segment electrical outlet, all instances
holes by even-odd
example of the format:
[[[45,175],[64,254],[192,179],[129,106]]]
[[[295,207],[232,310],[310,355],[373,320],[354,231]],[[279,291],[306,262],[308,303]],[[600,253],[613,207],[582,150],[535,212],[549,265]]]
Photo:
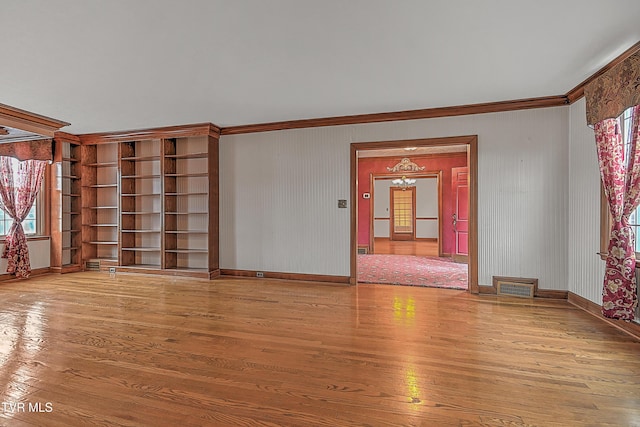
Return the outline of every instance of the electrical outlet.
[[[256,272],[256,277],[260,278],[264,278],[264,272]]]
[[[111,274],[115,274],[116,272],[116,268],[114,267],[110,267],[109,269],[109,273]]]

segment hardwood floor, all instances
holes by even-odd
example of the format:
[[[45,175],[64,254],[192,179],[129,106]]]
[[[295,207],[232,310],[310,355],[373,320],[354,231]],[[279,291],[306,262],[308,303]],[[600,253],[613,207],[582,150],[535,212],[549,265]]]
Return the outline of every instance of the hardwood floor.
[[[374,253],[377,254],[413,255],[420,256],[438,256],[438,245],[437,241],[393,241],[389,239],[376,238],[374,242]]]
[[[53,275],[0,284],[0,392],[1,426],[196,426],[413,425],[436,426],[628,426],[640,424],[640,342],[564,301],[515,299],[470,295],[464,291],[371,285],[345,286],[252,279],[207,280],[125,274],[110,278],[107,273],[84,273]]]

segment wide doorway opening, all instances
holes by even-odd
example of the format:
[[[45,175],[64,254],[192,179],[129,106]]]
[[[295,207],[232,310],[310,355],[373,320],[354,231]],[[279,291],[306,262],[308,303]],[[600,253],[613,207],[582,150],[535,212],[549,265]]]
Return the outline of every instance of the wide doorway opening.
[[[351,283],[375,283],[464,289],[477,293],[477,144],[477,136],[364,143],[353,143],[351,147],[352,208],[352,234]]]

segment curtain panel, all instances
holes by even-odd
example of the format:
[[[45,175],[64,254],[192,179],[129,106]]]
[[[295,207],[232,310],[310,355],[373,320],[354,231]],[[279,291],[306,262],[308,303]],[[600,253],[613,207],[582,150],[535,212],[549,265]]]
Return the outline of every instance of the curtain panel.
[[[28,278],[31,272],[28,247],[26,237],[21,224],[32,207],[41,185],[47,162],[38,160],[28,160],[20,163],[17,174],[14,173],[11,157],[0,157],[0,207],[14,220],[5,238],[5,244],[1,256],[7,259],[7,272],[14,275],[18,278]]]
[[[629,221],[630,216],[640,203],[640,126],[640,106],[636,106],[633,111],[632,122],[632,133],[628,154],[629,158],[625,159],[625,147],[617,119],[605,119],[595,124],[596,143],[602,182],[612,220],[612,224],[603,287],[603,301],[602,312],[606,317],[625,320],[633,320],[637,301],[637,290],[635,276],[636,265],[635,246],[635,236]]]
[[[640,52],[637,52],[595,79],[585,87],[584,92],[586,100],[586,109],[587,123],[592,126],[605,119],[617,118],[627,108],[640,104]]]
[[[640,117],[640,52],[636,52],[588,84],[585,89],[587,123],[594,128],[601,179],[612,219],[612,223],[603,288],[603,301],[602,312],[605,317],[632,321],[637,303],[635,236],[633,230],[629,225],[629,218],[640,203]],[[626,150],[618,118],[626,109],[634,106],[631,123],[630,146]]]

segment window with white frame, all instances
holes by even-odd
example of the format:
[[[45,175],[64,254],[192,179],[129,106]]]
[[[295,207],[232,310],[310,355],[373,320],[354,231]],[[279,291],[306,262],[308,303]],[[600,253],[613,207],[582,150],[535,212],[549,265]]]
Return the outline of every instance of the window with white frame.
[[[624,143],[625,153],[625,160],[628,164],[631,155],[632,123],[632,108],[627,108],[619,118],[621,131]],[[639,236],[640,226],[640,206],[630,215],[629,224],[633,229],[635,237],[636,235],[635,248],[636,255],[640,255],[640,240]]]
[[[33,205],[22,224],[24,231],[27,236],[31,236],[40,234],[42,228],[40,224],[41,220],[41,215],[39,215],[39,209],[42,204],[43,188],[41,188],[37,197]],[[0,208],[0,239],[8,233],[13,221],[10,215]],[[14,180],[18,179],[17,175],[19,160],[12,158],[14,174]]]
[[[625,161],[628,162],[631,154],[632,107],[627,109],[618,117],[618,121],[624,144],[624,151]],[[603,257],[607,254],[611,225],[611,220],[609,210],[606,199],[604,196],[604,190],[602,190],[601,205],[601,253]],[[640,232],[640,206],[630,215],[629,224],[632,227],[636,237],[635,245],[636,257],[640,261],[640,237],[638,233]]]

